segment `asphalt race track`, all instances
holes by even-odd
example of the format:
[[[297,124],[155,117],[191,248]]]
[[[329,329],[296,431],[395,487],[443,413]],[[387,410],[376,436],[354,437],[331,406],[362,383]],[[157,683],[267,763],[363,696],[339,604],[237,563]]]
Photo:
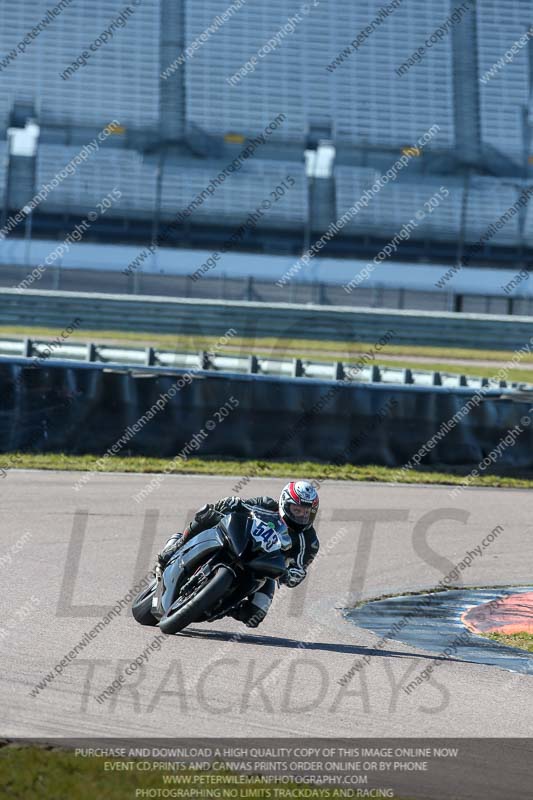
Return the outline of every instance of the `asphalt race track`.
[[[505,529],[462,574],[456,586],[532,585],[532,497],[522,490],[469,489],[451,500],[448,487],[402,486],[325,482],[321,488],[321,513],[317,524],[323,548],[305,584],[297,590],[280,589],[266,622],[253,632],[233,620],[198,626],[186,634],[155,640],[159,629],[138,626],[127,606],[92,637],[78,655],[54,669],[151,567],[154,556],[167,535],[182,527],[194,508],[232,492],[235,478],[168,476],[143,506],[131,498],[148,481],[144,475],[94,475],[78,493],[73,488],[77,473],[11,471],[2,482],[2,528],[0,557],[3,591],[0,643],[0,702],[2,709],[2,737],[99,736],[462,736],[531,737],[533,726],[533,676],[451,658],[444,660],[428,681],[409,694],[402,688],[422,671],[435,654],[392,640],[377,649],[378,634],[357,627],[342,615],[342,609],[360,599],[431,588],[499,523]],[[279,493],[283,480],[255,479],[240,494]],[[338,683],[354,662],[368,654],[368,664],[345,685]],[[120,688],[109,699],[95,700],[115,679]],[[50,673],[53,679],[32,696],[31,691]],[[141,664],[124,680],[125,669],[137,658]]]

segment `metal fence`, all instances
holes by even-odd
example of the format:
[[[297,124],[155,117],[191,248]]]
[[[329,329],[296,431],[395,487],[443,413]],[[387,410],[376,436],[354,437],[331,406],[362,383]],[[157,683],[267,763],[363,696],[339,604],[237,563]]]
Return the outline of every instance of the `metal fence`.
[[[203,277],[195,282],[186,275],[164,275],[141,273],[126,277],[121,272],[111,271],[49,267],[39,279],[38,288],[44,290],[80,292],[103,292],[115,294],[201,299],[240,300],[269,303],[284,302],[321,305],[339,305],[357,307],[445,311],[459,311],[467,313],[533,315],[533,297],[510,297],[436,290],[430,291],[386,287],[380,284],[371,288],[357,287],[349,294],[344,291],[342,285],[322,281],[306,282],[292,280],[286,287],[280,288],[272,281],[260,280],[251,276],[244,278],[229,278],[223,274]],[[0,287],[10,288],[27,279],[32,267],[1,265],[0,270]]]
[[[238,336],[250,339],[277,338],[283,340],[302,339],[377,343],[387,333],[387,342],[396,345],[429,345],[447,347],[505,350],[515,350],[533,341],[533,318],[444,312],[369,309],[281,303],[274,304],[167,298],[24,290],[0,289],[0,324],[32,327],[38,325],[62,330],[73,318],[80,318],[80,330],[115,330],[186,335],[222,336],[232,327]]]

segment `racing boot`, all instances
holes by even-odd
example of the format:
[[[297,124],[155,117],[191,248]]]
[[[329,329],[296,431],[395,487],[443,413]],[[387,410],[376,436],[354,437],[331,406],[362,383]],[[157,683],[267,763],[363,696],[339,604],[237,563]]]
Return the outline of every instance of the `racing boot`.
[[[258,591],[250,598],[245,600],[229,611],[227,615],[235,619],[244,623],[247,627],[254,628],[258,626],[265,618],[272,602],[272,598],[269,593],[262,591]]]
[[[187,539],[188,529],[187,529],[182,533],[177,533],[170,537],[162,550],[157,557],[157,566],[164,570],[173,556],[183,545]]]

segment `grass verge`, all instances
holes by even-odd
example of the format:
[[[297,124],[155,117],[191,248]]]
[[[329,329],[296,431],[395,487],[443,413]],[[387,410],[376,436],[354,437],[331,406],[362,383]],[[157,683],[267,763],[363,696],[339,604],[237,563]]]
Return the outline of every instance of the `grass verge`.
[[[492,634],[485,634],[486,638],[488,638],[499,643],[533,653],[533,634],[524,633],[510,634],[490,633]]]
[[[0,458],[0,467],[7,471],[11,468],[53,470],[142,473],[163,473],[169,467],[169,474],[197,474],[227,476],[235,476],[239,478],[270,477],[285,477],[296,474],[305,476],[309,479],[382,482],[383,483],[460,485],[470,470],[444,471],[426,468],[402,472],[398,469],[374,465],[358,466],[348,464],[340,466],[308,461],[303,462],[242,460],[207,458],[190,458],[185,461],[174,462],[170,459],[135,456],[106,458],[103,464],[97,465],[98,456],[83,455],[15,453],[9,454],[4,453]],[[490,474],[481,476],[469,482],[469,486],[516,488],[533,488],[533,474],[520,476]]]
[[[224,348],[224,352],[247,355],[251,353],[281,357],[286,353],[292,357],[301,357],[344,360],[367,352],[372,345],[368,342],[352,342],[267,337],[255,338],[233,336]],[[152,346],[159,349],[190,350],[208,349],[219,341],[219,336],[206,336],[163,334],[148,332],[135,332],[108,330],[96,330],[79,328],[69,337],[69,341],[86,341],[90,339],[100,343],[121,343],[125,346]],[[507,351],[387,344],[379,363],[386,363],[386,354],[409,357],[421,356],[443,364],[454,360],[508,362],[512,352]],[[58,334],[57,329],[44,327],[0,326],[0,336],[8,337],[55,338]],[[521,363],[533,366],[533,351],[521,357]],[[417,362],[419,368],[427,368],[424,364]],[[431,364],[427,369],[434,369]]]
[[[0,796],[14,800],[89,800],[130,800],[136,797],[164,796],[164,791],[177,793],[165,795],[171,797],[209,797],[208,790],[221,790],[214,796],[240,798],[274,798],[274,786],[282,787],[285,798],[299,798],[306,784],[270,784],[253,777],[244,784],[238,784],[239,775],[230,772],[185,770],[177,772],[170,771],[137,769],[137,765],[148,763],[137,759],[107,759],[103,757],[77,757],[71,752],[32,746],[9,745],[0,749]],[[313,787],[313,797],[327,800],[339,796],[339,789]],[[105,771],[105,762],[117,765],[132,765],[125,769]],[[181,778],[179,783],[165,783],[164,776]]]

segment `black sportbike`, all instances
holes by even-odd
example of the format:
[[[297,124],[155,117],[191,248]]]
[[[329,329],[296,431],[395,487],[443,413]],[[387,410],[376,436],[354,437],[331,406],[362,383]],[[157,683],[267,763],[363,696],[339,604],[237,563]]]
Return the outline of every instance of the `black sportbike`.
[[[165,633],[172,634],[182,630],[192,623],[207,622],[219,619],[262,586],[267,578],[278,578],[286,571],[285,551],[291,548],[291,539],[286,526],[277,513],[242,503],[240,509],[228,515],[222,515],[217,525],[194,536],[178,550],[164,570],[157,568],[153,582],[137,596],[132,607],[133,616],[142,625],[157,625]]]

